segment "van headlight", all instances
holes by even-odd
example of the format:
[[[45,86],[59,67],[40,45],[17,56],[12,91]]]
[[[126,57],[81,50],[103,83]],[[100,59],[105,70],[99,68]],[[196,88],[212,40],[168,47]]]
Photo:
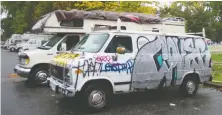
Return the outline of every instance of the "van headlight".
[[[67,75],[69,79],[69,83],[72,84],[73,84],[73,80],[70,72],[69,71]]]
[[[30,61],[29,57],[28,59],[25,59],[21,58],[20,63],[24,65],[28,65]]]
[[[24,65],[28,65],[30,61],[29,57],[24,53],[18,53],[19,60],[20,64]]]

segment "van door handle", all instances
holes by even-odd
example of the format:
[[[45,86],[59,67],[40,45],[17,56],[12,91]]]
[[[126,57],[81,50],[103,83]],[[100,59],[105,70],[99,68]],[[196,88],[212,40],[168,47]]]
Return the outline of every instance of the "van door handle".
[[[46,55],[53,55],[53,53],[49,53]]]

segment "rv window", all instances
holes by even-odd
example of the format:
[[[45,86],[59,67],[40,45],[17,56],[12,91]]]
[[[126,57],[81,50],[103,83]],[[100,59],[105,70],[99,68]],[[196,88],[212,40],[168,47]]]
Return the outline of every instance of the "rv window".
[[[23,42],[20,40],[15,40],[15,44]]]
[[[87,52],[95,53],[99,51],[103,46],[109,37],[109,34],[88,34],[86,35],[85,35],[81,41],[73,48],[74,51]]]
[[[133,52],[132,41],[131,37],[129,36],[118,36],[116,35],[109,44],[106,50],[104,51],[107,53],[116,53],[117,46],[118,47],[124,47],[126,49],[126,53],[130,53]]]
[[[113,26],[109,27],[109,30],[116,30],[117,28],[117,26]],[[125,26],[121,26],[121,30],[126,30],[126,27]]]
[[[66,20],[62,21],[61,21],[60,25],[62,26],[73,27],[83,27],[84,21],[83,19],[78,19],[76,18],[70,21],[64,21]]]

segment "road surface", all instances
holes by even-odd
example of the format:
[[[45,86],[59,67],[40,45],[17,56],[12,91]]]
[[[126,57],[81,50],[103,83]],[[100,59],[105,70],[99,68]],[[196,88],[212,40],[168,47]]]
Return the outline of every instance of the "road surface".
[[[192,98],[185,98],[179,95],[177,88],[172,88],[174,89],[169,89],[162,92],[152,91],[142,93],[132,94],[127,94],[115,96],[110,107],[102,112],[96,113],[90,113],[96,115],[221,115],[222,111],[222,92],[218,91],[214,89],[206,88],[200,88],[197,95]],[[89,114],[77,106],[80,104],[75,102],[72,98],[66,98],[51,91],[51,89],[46,87],[28,88],[24,85],[26,80],[13,75],[13,68],[17,62],[17,53],[13,53],[3,49],[1,51],[1,109],[2,115],[78,115]]]

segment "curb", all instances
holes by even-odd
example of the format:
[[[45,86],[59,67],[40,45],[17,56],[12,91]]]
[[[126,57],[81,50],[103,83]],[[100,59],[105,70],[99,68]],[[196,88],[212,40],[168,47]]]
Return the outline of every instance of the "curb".
[[[205,81],[204,86],[208,86],[218,88],[222,88],[222,85],[214,83],[215,82],[206,82]]]

